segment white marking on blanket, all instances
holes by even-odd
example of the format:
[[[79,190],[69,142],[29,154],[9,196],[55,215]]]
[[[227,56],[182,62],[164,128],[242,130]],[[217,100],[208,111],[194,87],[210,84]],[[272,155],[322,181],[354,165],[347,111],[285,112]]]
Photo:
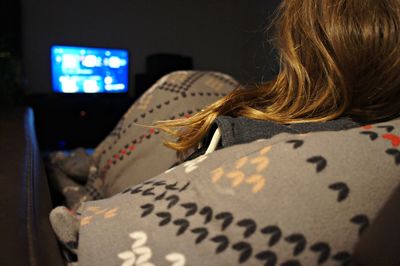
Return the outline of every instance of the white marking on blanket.
[[[172,262],[171,266],[184,266],[186,261],[185,256],[183,254],[179,253],[171,253],[165,256],[166,261],[167,260],[171,262]]]

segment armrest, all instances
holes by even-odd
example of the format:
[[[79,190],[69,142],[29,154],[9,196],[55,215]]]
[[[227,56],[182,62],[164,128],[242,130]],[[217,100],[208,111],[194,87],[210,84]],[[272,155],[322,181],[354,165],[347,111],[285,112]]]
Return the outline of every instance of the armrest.
[[[399,253],[400,247],[400,187],[399,185],[388,201],[384,206],[374,221],[360,239],[355,248],[354,258],[356,263],[360,265],[367,266],[379,265],[392,266],[400,265],[400,257]]]
[[[20,108],[9,110],[0,110],[0,219],[1,223],[0,232],[3,244],[0,253],[0,265],[64,265],[58,245],[49,222],[48,215],[52,207],[49,192],[46,176],[44,171],[35,133],[33,111],[29,108]]]

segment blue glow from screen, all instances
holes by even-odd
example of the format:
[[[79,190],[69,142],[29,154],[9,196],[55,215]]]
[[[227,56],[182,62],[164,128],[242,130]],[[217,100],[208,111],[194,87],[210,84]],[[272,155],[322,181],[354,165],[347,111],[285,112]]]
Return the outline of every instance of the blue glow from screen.
[[[58,46],[51,46],[52,87],[54,91],[58,93],[120,93],[128,91],[129,58],[127,50],[100,48],[95,48],[72,46]]]

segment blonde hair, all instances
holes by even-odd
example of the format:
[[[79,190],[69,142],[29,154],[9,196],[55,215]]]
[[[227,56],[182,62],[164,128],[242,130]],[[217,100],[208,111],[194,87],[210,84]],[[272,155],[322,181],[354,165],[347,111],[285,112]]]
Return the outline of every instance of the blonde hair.
[[[280,55],[280,71],[274,80],[250,89],[237,89],[225,97],[212,104],[190,118],[157,122],[155,126],[173,136],[174,140],[164,140],[167,146],[178,151],[185,151],[197,145],[209,130],[214,120],[220,115],[241,116],[256,119],[273,121],[286,124],[308,122],[319,122],[331,120],[344,115],[354,116],[362,119],[375,120],[389,118],[399,113],[400,107],[400,0],[283,0],[278,10],[274,21],[275,31],[275,43]]]

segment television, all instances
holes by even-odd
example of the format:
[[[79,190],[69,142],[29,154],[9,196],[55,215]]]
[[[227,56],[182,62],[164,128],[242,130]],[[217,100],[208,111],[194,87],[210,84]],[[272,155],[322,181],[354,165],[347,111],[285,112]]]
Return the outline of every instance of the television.
[[[51,48],[51,56],[52,90],[57,93],[120,93],[127,93],[129,89],[128,85],[129,69],[129,55],[128,50],[120,49],[102,48],[98,48],[78,46],[54,45]]]

